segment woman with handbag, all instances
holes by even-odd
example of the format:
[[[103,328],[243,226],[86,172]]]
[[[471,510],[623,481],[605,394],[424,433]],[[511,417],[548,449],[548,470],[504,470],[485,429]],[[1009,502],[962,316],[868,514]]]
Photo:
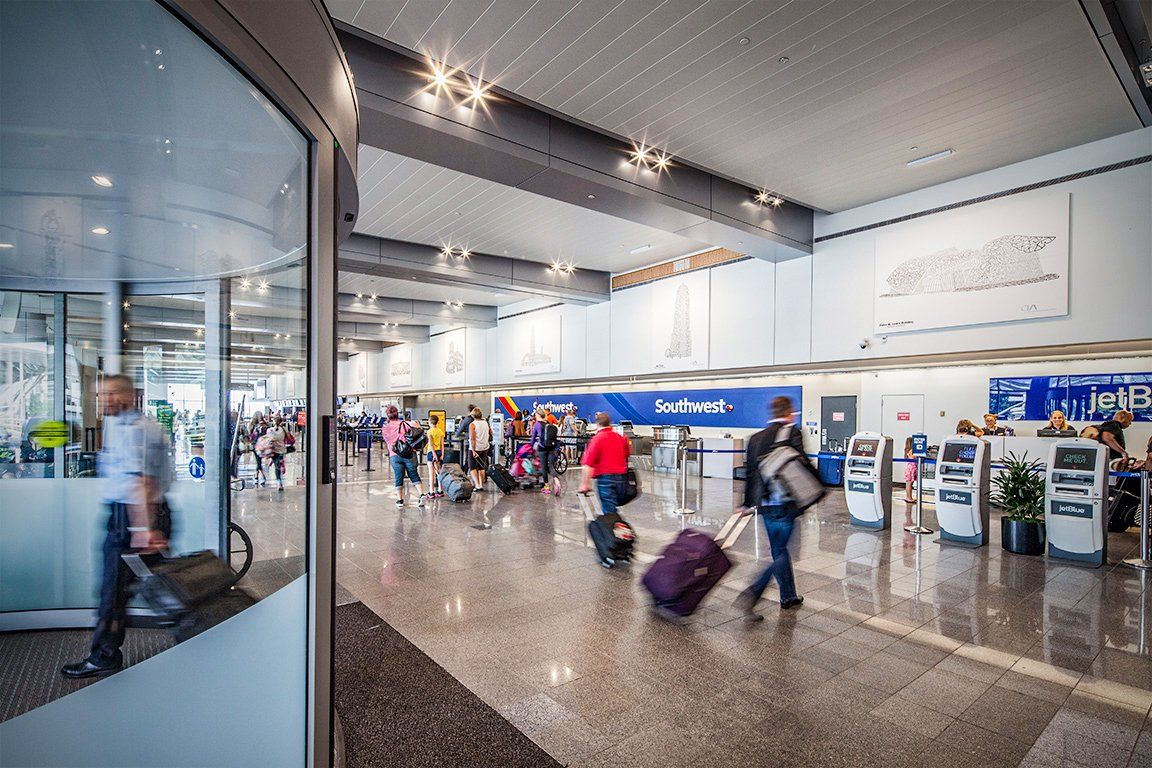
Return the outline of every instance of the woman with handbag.
[[[395,487],[397,494],[396,507],[401,510],[405,505],[405,476],[411,482],[418,494],[418,507],[425,507],[426,498],[417,465],[418,451],[409,441],[409,436],[421,431],[419,425],[413,422],[401,420],[397,406],[389,405],[386,411],[386,420],[381,428],[383,441],[388,452]]]

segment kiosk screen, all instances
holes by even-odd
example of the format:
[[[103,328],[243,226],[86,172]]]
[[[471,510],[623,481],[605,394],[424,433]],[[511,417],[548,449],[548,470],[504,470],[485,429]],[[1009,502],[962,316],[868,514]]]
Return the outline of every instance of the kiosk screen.
[[[972,444],[952,443],[947,443],[944,449],[941,457],[941,461],[947,463],[971,464],[975,461],[977,450],[977,446]]]
[[[851,455],[856,456],[873,458],[876,457],[879,441],[875,439],[869,439],[867,440],[858,440],[854,442]]]
[[[1094,469],[1096,457],[1096,448],[1062,448],[1058,447],[1055,454],[1054,469],[1059,470],[1085,470],[1090,471]]]

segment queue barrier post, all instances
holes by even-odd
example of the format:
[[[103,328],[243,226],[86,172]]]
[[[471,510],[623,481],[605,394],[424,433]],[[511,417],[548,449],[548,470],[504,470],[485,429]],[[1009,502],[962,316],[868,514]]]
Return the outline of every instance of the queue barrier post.
[[[690,516],[696,514],[696,511],[687,507],[686,493],[687,483],[687,443],[682,443],[677,446],[677,458],[681,469],[680,478],[680,502],[679,506],[675,511],[676,514],[682,516]]]
[[[344,459],[343,466],[347,467],[352,465],[349,459],[349,447],[348,430],[344,430],[342,434],[344,445]]]
[[[367,456],[367,464],[364,471],[367,472],[377,471],[372,466],[373,441],[372,439],[371,430],[368,433],[369,438],[366,450]]]
[[[923,457],[917,456],[915,460],[916,499],[915,514],[915,524],[911,526],[905,526],[904,531],[919,535],[924,535],[934,533],[933,529],[928,528],[923,525]]]
[[[1152,569],[1152,539],[1150,539],[1150,523],[1149,519],[1150,507],[1150,470],[1147,466],[1140,470],[1140,482],[1141,486],[1140,501],[1140,513],[1141,517],[1140,530],[1140,556],[1126,559],[1122,562],[1127,566],[1142,570]]]

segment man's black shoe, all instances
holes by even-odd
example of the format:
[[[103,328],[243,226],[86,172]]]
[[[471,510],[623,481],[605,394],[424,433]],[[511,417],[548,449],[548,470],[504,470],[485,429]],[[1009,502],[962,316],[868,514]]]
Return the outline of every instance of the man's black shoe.
[[[106,676],[120,671],[123,667],[122,663],[118,663],[109,665],[97,665],[86,659],[85,661],[65,665],[60,669],[61,674],[65,677],[73,679],[80,679],[84,678]]]
[[[781,604],[782,609],[789,609],[797,607],[803,604],[804,600],[803,596],[797,596],[797,597],[784,601]]]

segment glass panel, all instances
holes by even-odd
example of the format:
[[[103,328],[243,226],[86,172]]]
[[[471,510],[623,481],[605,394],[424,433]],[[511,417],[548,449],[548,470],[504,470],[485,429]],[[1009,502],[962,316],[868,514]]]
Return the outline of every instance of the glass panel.
[[[168,614],[135,597],[128,610],[127,642],[114,636],[120,612],[101,607],[101,632],[92,632],[109,561],[114,575],[123,555],[161,543],[165,508],[172,510],[171,555],[212,550],[246,573],[239,586],[253,600],[302,588],[308,512],[303,461],[289,448],[299,429],[282,425],[265,436],[246,426],[256,411],[288,413],[280,399],[305,404],[308,294],[308,141],[255,86],[160,4],[147,0],[64,0],[51,3],[0,2],[0,92],[5,100],[0,142],[0,631],[67,628],[68,634],[31,632],[29,648],[66,648],[100,665],[132,664],[173,644],[176,632],[131,626],[182,621],[205,627],[194,610]],[[278,674],[305,684],[307,614],[302,600],[280,598],[246,623],[249,642],[263,629],[282,641],[286,628],[299,633],[287,656],[275,659]],[[77,687],[60,684],[55,651],[29,654],[17,689],[0,691],[0,713],[10,718]],[[220,673],[242,689],[247,670],[219,668],[186,670],[187,682]],[[220,594],[233,607],[216,613],[225,617],[247,603],[237,592]],[[303,694],[275,704],[304,713]],[[241,423],[249,447],[260,451],[234,452]],[[253,403],[257,384],[277,400]],[[257,459],[269,485],[253,486]],[[124,727],[125,743],[140,742],[133,728]],[[68,737],[78,736],[85,724],[70,723]],[[270,691],[248,690],[261,701]]]

